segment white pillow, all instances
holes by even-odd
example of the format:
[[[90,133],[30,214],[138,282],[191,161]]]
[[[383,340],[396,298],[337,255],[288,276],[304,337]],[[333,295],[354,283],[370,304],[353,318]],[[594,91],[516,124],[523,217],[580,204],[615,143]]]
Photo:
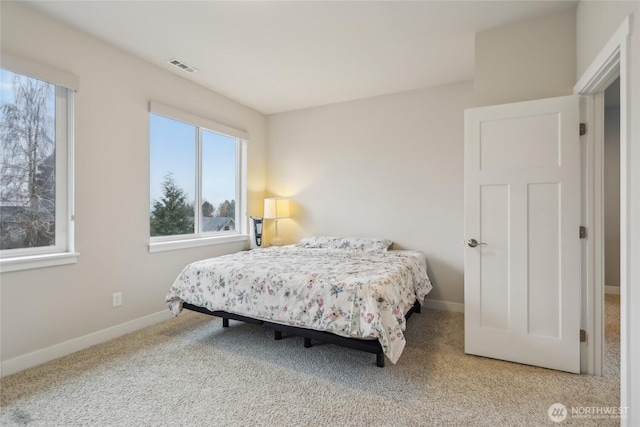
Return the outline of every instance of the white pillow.
[[[298,242],[296,246],[304,248],[315,248],[340,249],[352,251],[373,252],[385,252],[394,243],[390,240],[384,239],[366,238],[354,237],[342,238],[327,236],[314,236],[304,238]]]
[[[352,237],[341,239],[337,248],[354,251],[373,252],[386,252],[393,243],[391,240],[385,239],[364,238]]]
[[[341,239],[336,237],[322,236],[313,236],[304,238],[298,242],[296,246],[304,248],[335,248]]]

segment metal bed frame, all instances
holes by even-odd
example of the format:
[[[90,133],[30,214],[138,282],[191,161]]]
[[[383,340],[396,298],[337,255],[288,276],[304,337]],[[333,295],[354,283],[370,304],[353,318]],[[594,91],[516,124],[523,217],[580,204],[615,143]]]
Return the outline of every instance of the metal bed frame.
[[[378,340],[369,340],[354,338],[343,337],[329,332],[320,331],[265,321],[223,311],[211,311],[205,308],[184,302],[183,308],[190,310],[222,318],[223,320],[223,327],[229,327],[229,320],[235,320],[264,326],[269,329],[273,329],[275,333],[274,336],[277,341],[283,338],[282,333],[286,333],[292,335],[304,337],[304,347],[308,348],[312,347],[312,340],[333,344],[357,350],[375,354],[376,356],[376,365],[379,367],[385,367],[385,358],[380,344]],[[404,316],[408,320],[413,313],[421,313],[421,305],[417,300]]]

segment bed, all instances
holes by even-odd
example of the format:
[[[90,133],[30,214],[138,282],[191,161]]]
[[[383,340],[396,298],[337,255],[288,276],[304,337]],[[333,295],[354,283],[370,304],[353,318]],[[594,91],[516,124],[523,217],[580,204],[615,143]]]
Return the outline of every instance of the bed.
[[[426,259],[421,252],[390,249],[391,241],[377,239],[322,237],[303,238],[297,245],[261,248],[194,262],[185,267],[171,287],[165,300],[174,315],[178,315],[184,308],[221,317],[226,328],[230,319],[260,324],[276,331],[276,339],[282,338],[282,332],[305,337],[304,346],[310,348],[312,340],[329,342],[376,354],[377,366],[384,366],[385,355],[393,364],[397,362],[405,346],[404,332],[408,317],[414,312],[419,312],[421,303],[432,288],[426,269]]]

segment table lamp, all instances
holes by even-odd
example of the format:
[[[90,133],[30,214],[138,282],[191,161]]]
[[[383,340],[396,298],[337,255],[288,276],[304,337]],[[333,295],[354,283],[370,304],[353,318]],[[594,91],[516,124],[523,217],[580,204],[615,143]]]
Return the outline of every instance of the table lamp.
[[[282,218],[286,218],[290,216],[289,200],[284,198],[266,198],[264,201],[264,219],[273,219],[275,222],[275,238],[269,244],[273,246],[278,246],[282,244],[282,242],[278,235],[278,219]]]

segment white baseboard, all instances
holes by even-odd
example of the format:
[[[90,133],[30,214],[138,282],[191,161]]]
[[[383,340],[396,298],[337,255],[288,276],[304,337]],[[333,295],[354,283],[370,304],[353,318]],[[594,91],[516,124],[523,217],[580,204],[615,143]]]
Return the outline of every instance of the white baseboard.
[[[620,293],[620,287],[618,286],[605,286],[605,294],[614,294],[619,295]]]
[[[426,299],[424,303],[424,306],[429,309],[432,309],[440,311],[444,311],[464,313],[464,304],[445,301],[436,300],[432,300]]]
[[[123,335],[169,319],[173,316],[169,310],[164,310],[159,312],[130,321],[55,345],[4,361],[1,364],[0,372],[2,377],[16,373],[25,369],[33,367],[70,354]]]

